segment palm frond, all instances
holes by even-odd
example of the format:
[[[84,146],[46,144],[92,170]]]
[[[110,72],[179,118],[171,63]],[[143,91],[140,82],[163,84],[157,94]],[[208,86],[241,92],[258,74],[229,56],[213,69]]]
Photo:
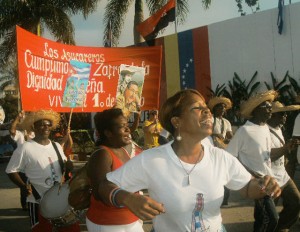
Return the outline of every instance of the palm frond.
[[[105,8],[104,19],[104,25],[105,25],[103,41],[106,41],[110,39],[110,32],[112,40],[111,42],[113,46],[117,46],[118,45],[122,27],[123,27],[125,18],[129,8],[130,2],[129,0],[125,1],[114,0],[110,0],[106,6]]]
[[[0,64],[3,64],[11,55],[13,56],[16,50],[15,24],[32,33],[37,33],[37,26],[41,25],[42,32],[46,26],[52,35],[57,39],[65,43],[71,44],[75,44],[74,37],[74,28],[69,16],[76,13],[82,12],[85,17],[96,9],[98,0],[29,0],[25,1],[17,0],[13,1],[9,0],[1,0],[0,5],[0,9],[5,9],[0,11]]]
[[[250,89],[249,94],[248,92],[248,97],[250,97],[258,87],[260,84],[260,82],[257,82],[254,84],[253,85]]]
[[[273,88],[266,82],[264,82],[266,86],[267,89],[270,90]]]
[[[300,87],[295,79],[291,77],[289,77],[289,80],[295,92],[298,94],[300,93]]]
[[[256,77],[257,77],[258,71],[255,71],[255,72],[251,78],[247,86],[246,87],[247,91],[248,90],[250,86],[253,82]]]
[[[44,7],[40,14],[44,16],[41,18],[41,22],[45,25],[53,36],[61,42],[74,45],[75,44],[74,35],[75,37],[74,31],[74,27],[69,17],[65,12],[58,8],[48,7],[50,8],[45,8]],[[59,26],[64,24],[64,27]]]
[[[284,77],[283,80],[276,84],[278,85],[274,86],[274,89],[277,90],[281,89],[282,87],[285,83],[288,77],[288,72],[287,72]]]
[[[211,4],[211,0],[202,0],[202,4],[204,8],[204,9],[208,9]]]

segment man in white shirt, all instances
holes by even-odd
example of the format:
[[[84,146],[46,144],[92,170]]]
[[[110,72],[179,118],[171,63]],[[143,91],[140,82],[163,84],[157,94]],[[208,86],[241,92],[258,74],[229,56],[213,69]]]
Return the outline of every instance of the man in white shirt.
[[[230,99],[223,97],[219,96],[221,97],[214,97],[209,100],[208,105],[208,106],[211,111],[213,115],[213,132],[211,136],[214,138],[214,137],[218,137],[220,139],[226,144],[229,142],[233,135],[232,130],[231,123],[223,116],[227,113],[225,112],[232,107],[232,103]],[[225,147],[220,147],[223,148]]]
[[[0,104],[0,125],[4,123],[5,117],[5,113],[3,108]]]
[[[10,133],[11,138],[16,142],[17,146],[18,147],[22,145],[25,141],[28,141],[34,138],[34,133],[35,132],[31,131],[29,133],[26,131],[21,131],[17,129],[17,128],[22,121],[23,121],[25,117],[25,113],[24,111],[20,111],[17,116],[11,124],[9,131]],[[27,197],[27,190],[23,188],[20,188],[20,199],[21,205],[23,210],[27,210],[27,205],[26,201]],[[27,178],[24,172],[20,170],[19,174],[24,183],[26,183],[27,182]]]
[[[211,111],[213,115],[213,132],[211,136],[215,146],[220,148],[225,149],[226,147],[233,135],[232,130],[231,123],[223,116],[227,113],[225,112],[232,107],[232,103],[231,100],[225,97],[220,96],[218,97],[214,97],[209,100],[208,105],[208,106]],[[222,206],[227,206],[230,195],[230,191],[228,188],[224,187],[224,196],[222,204]]]
[[[54,186],[55,182],[60,182],[62,178],[62,174],[64,167],[64,162],[66,158],[61,147],[58,143],[50,141],[49,136],[52,130],[58,126],[60,119],[60,115],[52,110],[41,110],[36,112],[32,112],[26,116],[22,124],[23,129],[32,130],[36,133],[34,139],[23,144],[15,150],[6,168],[6,172],[11,180],[19,187],[23,189],[27,192],[27,199],[31,223],[32,231],[45,231],[52,230],[52,225],[40,215],[39,210],[40,200],[47,191]],[[30,185],[22,180],[19,174],[20,170],[24,172],[30,182]],[[67,161],[66,165],[69,170],[72,168],[72,162]],[[76,229],[72,231],[80,231]]]
[[[271,118],[272,112],[272,105],[271,103],[277,95],[277,91],[272,90],[250,97],[248,100],[241,104],[241,116],[249,120],[245,124],[238,129],[226,148],[227,151],[239,159],[242,164],[246,167],[251,174],[258,178],[267,175],[274,177],[271,167],[271,160],[270,156],[271,150],[271,138],[267,121]],[[255,205],[254,216],[255,220],[254,225],[254,231],[274,231],[277,224],[278,216],[273,199],[269,197],[262,200],[255,200]],[[266,207],[270,210],[266,211]],[[266,217],[269,220],[265,220]]]
[[[283,136],[281,128],[285,123],[287,118],[287,111],[300,110],[300,105],[295,105],[285,106],[277,101],[272,103],[272,117],[268,121],[269,131],[270,129],[272,142],[271,145],[271,158],[272,162],[271,165],[274,176],[282,190],[281,197],[283,201],[283,208],[279,215],[279,219],[276,231],[289,231],[289,228],[297,221],[299,217],[300,205],[300,195],[297,187],[293,181],[288,174],[285,168],[285,158],[291,151],[296,149],[298,145],[299,139],[292,139],[286,142]]]
[[[298,138],[300,138],[300,112],[295,119],[293,131],[293,137]],[[300,147],[298,147],[297,154],[297,160],[300,165]]]

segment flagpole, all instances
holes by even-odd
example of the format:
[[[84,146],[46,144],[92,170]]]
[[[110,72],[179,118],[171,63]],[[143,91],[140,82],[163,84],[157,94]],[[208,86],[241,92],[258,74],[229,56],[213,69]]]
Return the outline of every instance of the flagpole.
[[[175,0],[175,34],[177,34],[177,0]]]
[[[111,19],[109,22],[109,28],[110,32],[109,35],[110,39],[109,37],[110,41],[110,47],[112,47],[113,40],[112,39],[112,28]]]

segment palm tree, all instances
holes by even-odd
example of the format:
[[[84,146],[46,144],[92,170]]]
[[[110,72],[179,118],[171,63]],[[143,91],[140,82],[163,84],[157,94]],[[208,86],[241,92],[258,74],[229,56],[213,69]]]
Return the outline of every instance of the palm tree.
[[[254,81],[257,76],[258,72],[256,70],[255,72],[248,83],[247,84],[246,80],[242,81],[241,77],[235,72],[231,83],[231,81],[228,82],[229,91],[227,91],[226,87],[223,91],[223,95],[231,100],[233,104],[233,107],[229,110],[227,112],[227,117],[229,121],[230,121],[232,125],[240,126],[244,123],[244,119],[242,119],[239,112],[240,110],[240,106],[241,102],[247,100],[250,96],[254,94],[260,84],[260,82],[254,82]]]
[[[289,105],[293,103],[292,100],[293,102],[294,97],[292,91],[292,85],[287,83],[288,78],[290,79],[293,77],[290,77],[289,72],[288,70],[280,83],[271,71],[271,75],[272,85],[269,85],[266,81],[265,84],[268,90],[270,90],[272,89],[277,91],[279,95],[278,94],[277,100],[286,105]]]
[[[251,8],[252,13],[254,13],[260,10],[259,0],[245,0],[244,2],[245,2],[247,6]],[[235,0],[237,4],[238,10],[238,12],[242,15],[240,16],[245,16],[246,14],[246,12],[244,12],[243,8],[243,0]]]
[[[15,26],[18,25],[26,30],[38,35],[40,35],[47,28],[54,38],[64,43],[71,44],[75,44],[74,37],[74,28],[69,16],[81,12],[84,16],[85,19],[88,14],[95,10],[97,5],[98,0],[12,0],[1,0],[0,5],[1,10],[0,15],[0,64],[4,64],[10,57],[16,53],[16,33]]]
[[[0,87],[0,92],[2,91],[3,93],[4,88],[9,85],[13,85],[11,84],[18,86],[18,83],[16,83],[18,80],[17,75],[18,77],[18,74],[17,63],[15,59],[11,59],[13,60],[9,60],[3,68],[1,72]]]
[[[118,44],[125,18],[128,11],[129,7],[132,2],[131,0],[109,0],[109,1],[105,9],[104,20],[105,29],[104,30],[104,36],[103,38],[104,44],[111,39],[111,46],[117,46]],[[142,38],[140,34],[136,31],[135,27],[144,20],[143,7],[143,0],[135,0],[135,5],[134,26],[133,30],[134,36],[134,44],[142,43]],[[176,19],[179,24],[183,23],[189,11],[188,4],[188,0],[177,0],[177,15]],[[146,0],[146,5],[151,15],[153,14],[168,2],[168,0]],[[208,8],[211,3],[211,0],[202,0],[204,8]]]
[[[219,85],[218,83],[216,87],[215,89],[216,90],[214,90],[210,88],[207,89],[210,91],[210,95],[209,98],[222,96],[224,92],[226,89],[226,88],[225,84]]]

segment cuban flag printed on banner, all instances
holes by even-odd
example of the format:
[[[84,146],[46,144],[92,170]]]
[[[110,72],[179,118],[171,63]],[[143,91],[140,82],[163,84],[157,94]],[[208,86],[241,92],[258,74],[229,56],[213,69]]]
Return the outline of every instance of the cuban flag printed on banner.
[[[66,84],[64,91],[63,100],[62,105],[65,107],[83,107],[85,106],[86,98],[86,91],[89,79],[90,74],[91,64],[77,61],[75,60],[71,60],[70,63],[71,68],[69,75],[67,79]]]

